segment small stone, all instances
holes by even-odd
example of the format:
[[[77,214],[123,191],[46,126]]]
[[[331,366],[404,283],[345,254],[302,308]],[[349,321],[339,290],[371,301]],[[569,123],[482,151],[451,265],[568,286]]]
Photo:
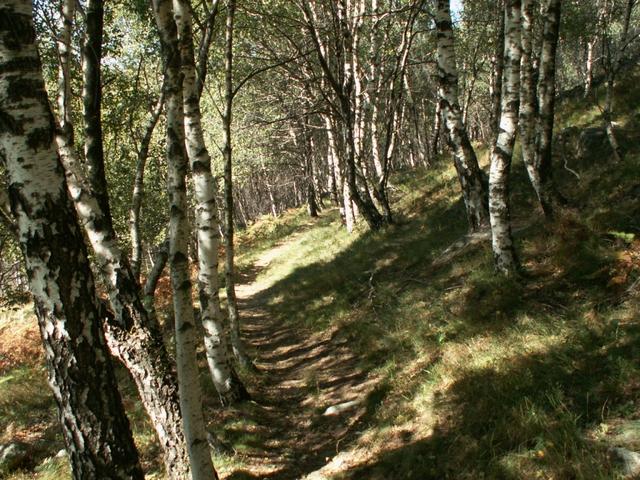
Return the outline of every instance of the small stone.
[[[624,448],[616,447],[611,449],[612,458],[619,463],[623,475],[630,477],[640,474],[640,454],[626,449]]]
[[[362,400],[353,400],[336,405],[328,408],[324,411],[323,416],[335,416],[340,414],[347,410],[348,410],[362,403]]]

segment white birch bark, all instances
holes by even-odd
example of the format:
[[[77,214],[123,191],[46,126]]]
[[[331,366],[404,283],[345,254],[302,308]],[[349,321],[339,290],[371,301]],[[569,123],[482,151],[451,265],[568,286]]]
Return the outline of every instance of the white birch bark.
[[[231,345],[235,357],[244,368],[251,370],[256,369],[246,352],[240,334],[240,316],[235,288],[235,241],[233,188],[233,156],[232,131],[234,90],[233,85],[233,52],[234,36],[235,0],[226,0],[227,11],[225,29],[225,57],[224,70],[225,76],[224,105],[222,115],[223,130],[222,149],[224,164],[224,208],[225,220],[224,225],[225,269],[225,288],[227,296],[227,310],[228,314]],[[236,380],[234,386],[234,393],[238,400],[250,398],[248,394],[240,382]],[[275,200],[270,196],[272,213],[275,211]]]
[[[521,0],[505,0],[505,41],[504,62],[505,74],[503,86],[500,121],[500,131],[491,155],[491,162],[489,184],[489,206],[492,236],[492,246],[495,264],[497,271],[505,275],[512,275],[516,273],[518,266],[511,230],[511,224],[509,202],[509,175],[518,121],[520,77],[521,45]]]
[[[562,0],[547,0],[544,6],[543,13],[544,24],[537,93],[538,115],[536,125],[536,149],[533,165],[527,168],[529,175],[546,217],[551,219],[554,209],[554,204],[566,202],[555,188],[553,181],[552,158],[553,129],[555,113],[556,81],[556,57],[559,35],[561,8]]]
[[[520,116],[519,121],[520,139],[523,161],[533,187],[540,200],[540,179],[538,170],[535,165],[535,130],[537,117],[536,100],[536,90],[534,80],[533,53],[533,28],[535,19],[534,0],[522,0],[522,30],[521,41],[522,47],[521,66]]]
[[[65,181],[54,143],[55,127],[46,92],[36,45],[31,2],[27,0],[6,0],[0,12],[0,104],[2,108],[0,135],[0,155],[6,167],[13,214],[17,220],[19,239],[26,263],[27,272],[37,314],[49,372],[49,382],[58,406],[59,416],[75,479],[97,478],[142,479],[143,475],[128,423],[117,388],[116,380],[100,326],[98,303],[82,234],[65,189]]]
[[[449,0],[435,0],[436,10],[437,45],[438,85],[439,102],[445,127],[447,131],[449,143],[454,153],[454,161],[461,186],[470,230],[475,231],[485,226],[488,221],[488,213],[486,203],[486,190],[474,150],[470,142],[462,120],[462,114],[459,103],[458,92],[458,76]]]
[[[195,217],[198,254],[198,289],[204,333],[204,346],[210,373],[223,405],[227,405],[246,398],[248,394],[232,368],[230,353],[224,331],[219,297],[218,272],[219,225],[215,194],[215,185],[211,170],[211,160],[204,139],[196,78],[190,6],[188,0],[173,0],[174,15],[178,30],[178,39],[182,64],[183,82],[184,127],[187,153],[191,167],[196,205]]]
[[[188,458],[180,416],[177,392],[177,382],[171,368],[171,363],[154,316],[148,315],[141,302],[138,285],[129,267],[126,257],[120,247],[111,224],[93,192],[73,145],[73,128],[68,97],[70,80],[68,62],[62,62],[59,72],[58,104],[62,110],[56,136],[60,157],[65,169],[69,193],[79,217],[94,251],[109,294],[109,302],[114,313],[103,325],[109,347],[112,353],[121,360],[134,378],[143,403],[155,429],[162,449],[165,466],[169,478],[179,480],[190,476]],[[60,26],[68,32],[61,31],[61,38],[70,38],[72,23],[67,21]],[[74,0],[64,0],[68,4]]]
[[[155,19],[160,34],[165,66],[165,105],[167,129],[168,188],[171,206],[169,242],[169,261],[171,268],[171,279],[176,333],[175,337],[180,399],[184,427],[191,465],[193,480],[209,480],[218,478],[212,464],[207,438],[202,407],[202,395],[196,353],[198,341],[191,295],[192,289],[189,272],[188,251],[190,228],[187,212],[186,178],[188,167],[185,148],[183,85],[180,71],[181,65],[180,52],[177,40],[177,33],[170,0],[151,0]]]

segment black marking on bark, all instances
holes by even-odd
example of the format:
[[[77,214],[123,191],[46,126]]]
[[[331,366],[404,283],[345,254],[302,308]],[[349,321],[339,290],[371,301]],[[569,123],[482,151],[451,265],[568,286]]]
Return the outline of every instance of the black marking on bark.
[[[35,129],[30,132],[27,137],[27,145],[35,151],[42,149],[48,148],[54,140],[54,130],[49,126],[41,128]]]
[[[12,8],[0,8],[0,36],[2,36],[3,42],[5,47],[11,50],[15,50],[22,49],[24,45],[35,43],[35,32],[30,15],[18,13]]]
[[[19,72],[21,74],[36,72],[38,72],[40,68],[40,64],[37,57],[28,57],[24,58],[13,59],[5,62],[0,63],[0,74]]]
[[[0,133],[10,133],[16,135],[23,135],[24,131],[22,125],[18,122],[15,119],[10,113],[0,109]]]
[[[193,167],[192,165],[193,173],[198,174],[202,174],[207,172],[210,171],[209,166],[206,162],[200,161],[199,160],[192,163]],[[202,155],[199,151],[198,156]]]
[[[173,256],[172,263],[187,263],[188,261],[187,257],[184,253],[180,252],[176,252]]]

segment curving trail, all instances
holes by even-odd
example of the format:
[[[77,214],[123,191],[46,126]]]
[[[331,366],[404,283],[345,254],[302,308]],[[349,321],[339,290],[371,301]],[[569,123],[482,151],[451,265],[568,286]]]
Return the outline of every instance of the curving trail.
[[[260,281],[258,274],[279,260],[287,249],[299,239],[294,235],[285,243],[268,251],[255,262],[252,272],[239,281],[237,294],[242,316],[243,337],[258,369],[258,384],[249,387],[255,401],[242,406],[232,414],[242,416],[242,433],[246,448],[237,453],[247,468],[223,473],[222,478],[234,480],[249,479],[277,479],[324,478],[321,474],[312,472],[320,469],[353,443],[358,438],[358,427],[366,416],[366,398],[375,388],[376,378],[359,369],[357,359],[343,339],[338,339],[335,330],[318,333],[297,330],[271,315],[268,308],[268,285]]]

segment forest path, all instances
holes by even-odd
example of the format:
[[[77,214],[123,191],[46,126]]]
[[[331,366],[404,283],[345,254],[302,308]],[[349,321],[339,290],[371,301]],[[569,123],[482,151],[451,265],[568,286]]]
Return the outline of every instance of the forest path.
[[[337,338],[335,328],[320,333],[301,330],[285,322],[268,306],[270,284],[260,273],[277,264],[300,239],[300,235],[292,235],[284,242],[266,252],[254,262],[253,268],[241,278],[236,289],[243,322],[243,336],[259,370],[258,383],[250,388],[254,401],[242,406],[242,444],[247,447],[238,452],[250,472],[235,470],[222,477],[231,480],[252,479],[300,479],[325,465],[340,451],[349,446],[357,435],[356,428],[367,415],[366,400],[376,385],[376,379],[360,369],[356,358],[345,340]],[[327,414],[327,408],[336,407],[339,412],[333,415]]]

